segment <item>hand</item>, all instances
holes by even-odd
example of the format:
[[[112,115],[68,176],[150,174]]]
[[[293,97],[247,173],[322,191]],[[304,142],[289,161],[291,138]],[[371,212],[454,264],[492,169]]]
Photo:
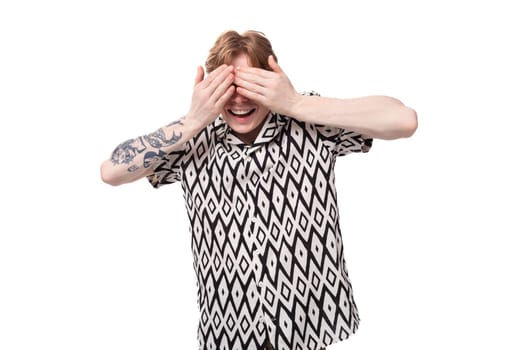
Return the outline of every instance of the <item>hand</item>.
[[[209,74],[205,79],[203,67],[199,66],[195,80],[193,95],[189,111],[186,116],[185,121],[193,123],[196,127],[200,129],[206,126],[211,122],[216,119],[221,112],[225,104],[235,92],[235,88],[232,84],[234,79],[233,70],[233,66],[222,65]]]
[[[235,78],[234,83],[237,87],[236,92],[243,96],[264,106],[274,112],[290,116],[293,116],[294,107],[299,103],[300,95],[296,92],[287,76],[276,62],[273,56],[269,56],[268,61],[270,67],[272,71],[251,67],[238,67],[235,71]]]

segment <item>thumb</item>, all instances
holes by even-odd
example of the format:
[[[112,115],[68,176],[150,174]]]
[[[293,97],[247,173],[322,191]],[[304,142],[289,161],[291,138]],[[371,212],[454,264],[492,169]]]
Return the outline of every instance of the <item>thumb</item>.
[[[198,66],[196,78],[195,76],[195,84],[193,85],[196,85],[201,82],[204,78],[204,71],[202,67],[203,66]]]
[[[268,63],[270,67],[274,72],[279,73],[283,73],[283,71],[279,65],[277,63],[273,55],[270,55],[268,58]]]

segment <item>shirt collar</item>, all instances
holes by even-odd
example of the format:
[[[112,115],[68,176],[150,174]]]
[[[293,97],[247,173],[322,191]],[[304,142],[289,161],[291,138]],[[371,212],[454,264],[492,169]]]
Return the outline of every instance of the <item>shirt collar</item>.
[[[225,143],[242,147],[247,146],[251,147],[260,145],[271,142],[280,132],[282,128],[287,122],[287,117],[281,115],[270,111],[253,145],[247,145],[236,136],[234,134],[228,124],[226,123],[221,114],[215,121],[214,128],[218,139]]]

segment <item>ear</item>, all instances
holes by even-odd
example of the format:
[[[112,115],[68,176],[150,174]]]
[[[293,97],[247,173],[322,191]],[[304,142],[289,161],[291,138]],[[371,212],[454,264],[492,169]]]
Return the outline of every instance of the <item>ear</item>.
[[[270,55],[268,58],[268,63],[270,67],[274,72],[278,73],[282,73],[283,71],[277,63],[274,58],[273,55]]]

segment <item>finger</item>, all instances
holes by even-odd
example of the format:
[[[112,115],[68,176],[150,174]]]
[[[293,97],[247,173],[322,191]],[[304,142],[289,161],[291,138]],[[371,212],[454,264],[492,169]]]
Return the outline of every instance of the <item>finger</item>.
[[[265,105],[264,103],[265,99],[264,96],[256,92],[251,91],[242,87],[237,87],[236,90],[237,93],[247,98],[260,104]]]
[[[268,58],[268,63],[270,67],[274,72],[279,73],[283,73],[283,71],[279,65],[277,63],[273,55],[270,55]]]
[[[236,71],[235,78],[236,76],[236,83],[237,85],[237,80],[240,81],[238,82],[243,81],[261,86],[266,86],[271,78],[271,76],[265,76],[259,71],[254,70],[252,71]],[[260,70],[264,72],[265,72],[269,73],[271,72]]]
[[[249,91],[254,92],[258,94],[263,95],[266,87],[262,85],[261,84],[263,83],[259,82],[258,84],[256,79],[255,82],[251,82],[242,78],[239,73],[235,76],[234,83],[235,85]]]
[[[242,74],[246,74],[252,76],[256,76],[265,79],[270,79],[275,76],[274,75],[275,73],[270,71],[259,68],[253,67],[237,67],[236,69],[236,73]]]
[[[207,87],[212,95],[216,89],[217,90],[219,86],[225,82],[227,79],[227,85],[229,85],[233,83],[234,76],[232,72],[233,72],[233,67],[229,66],[228,66],[220,72],[212,79],[210,79],[208,87]]]
[[[202,66],[198,66],[197,73],[195,80],[194,86],[195,86],[199,83],[204,79],[204,68],[203,70]]]
[[[209,86],[217,77],[218,76],[225,71],[228,67],[227,65],[223,64],[214,70],[210,73],[208,75],[204,80],[203,87],[205,88]]]
[[[235,92],[235,88],[233,85],[229,85],[229,86],[225,92],[219,97],[216,104],[222,111],[222,109],[224,106],[233,95]]]
[[[234,77],[232,73],[229,73],[221,82],[217,79],[215,80],[219,82],[219,83],[213,91],[212,89],[211,97],[212,101],[217,101],[221,99],[221,96],[223,96],[229,88],[234,86],[233,85]]]

